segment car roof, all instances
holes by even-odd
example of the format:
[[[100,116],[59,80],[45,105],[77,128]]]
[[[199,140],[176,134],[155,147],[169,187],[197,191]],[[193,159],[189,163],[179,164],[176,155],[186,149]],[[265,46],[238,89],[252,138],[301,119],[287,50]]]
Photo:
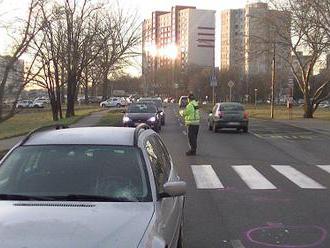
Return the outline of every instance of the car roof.
[[[130,146],[134,146],[134,128],[118,127],[81,127],[79,128],[69,128],[57,130],[50,130],[34,133],[23,145],[73,145],[109,145]]]
[[[244,106],[240,103],[236,102],[222,102],[217,104],[224,105],[239,105]]]

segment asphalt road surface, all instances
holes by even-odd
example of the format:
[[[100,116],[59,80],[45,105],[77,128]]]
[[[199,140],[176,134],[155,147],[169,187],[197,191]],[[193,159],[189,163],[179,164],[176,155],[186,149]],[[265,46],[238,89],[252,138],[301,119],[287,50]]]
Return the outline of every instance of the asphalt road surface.
[[[184,242],[186,248],[262,248],[266,247],[277,248],[330,248],[330,136],[326,136],[303,129],[297,128],[274,122],[250,120],[250,132],[247,134],[224,130],[218,133],[208,132],[206,114],[204,114],[200,129],[198,144],[198,157],[186,157],[184,152],[188,149],[185,128],[179,120],[177,107],[173,105],[166,109],[167,118],[166,126],[162,129],[161,134],[171,153],[174,161],[177,165],[182,179],[188,183],[188,189],[185,210]]]

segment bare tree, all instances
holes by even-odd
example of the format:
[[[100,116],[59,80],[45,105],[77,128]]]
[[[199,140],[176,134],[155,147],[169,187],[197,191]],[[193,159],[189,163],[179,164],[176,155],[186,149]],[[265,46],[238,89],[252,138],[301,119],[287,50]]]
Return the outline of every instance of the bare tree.
[[[28,82],[22,82],[24,83],[18,87],[21,88],[17,91],[16,100],[12,103],[11,110],[8,114],[4,115],[3,108],[4,104],[4,94],[10,72],[14,69],[15,64],[19,59],[27,50],[31,42],[39,31],[43,28],[38,23],[39,19],[40,9],[38,5],[39,0],[31,0],[29,7],[28,15],[22,27],[20,36],[16,40],[15,38],[15,43],[12,48],[12,52],[11,56],[8,56],[4,67],[4,71],[0,80],[0,122],[5,120],[13,116],[17,100],[19,95],[24,87]]]
[[[315,7],[315,3],[319,1],[299,0],[288,0],[285,2],[273,2],[275,8],[285,11],[291,18],[291,39],[285,39],[285,35],[281,32],[282,28],[274,24],[274,27],[278,35],[283,39],[282,43],[290,48],[294,58],[287,61],[291,69],[293,75],[297,82],[298,87],[304,96],[304,118],[312,118],[320,103],[321,102],[329,97],[328,88],[330,84],[329,80],[324,82],[318,87],[314,87],[313,82],[313,74],[318,64],[322,59],[323,55],[328,52],[330,47],[329,37],[325,31],[326,22],[325,23],[319,8]],[[307,56],[303,56],[302,51],[304,51]],[[327,2],[322,0],[321,2]]]

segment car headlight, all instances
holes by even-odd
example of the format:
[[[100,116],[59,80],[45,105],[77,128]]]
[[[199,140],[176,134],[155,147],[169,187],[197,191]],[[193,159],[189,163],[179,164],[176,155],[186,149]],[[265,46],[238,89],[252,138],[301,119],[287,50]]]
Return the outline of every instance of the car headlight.
[[[131,120],[129,117],[125,116],[124,115],[123,120],[124,124],[126,122],[130,122]]]
[[[160,111],[160,115],[163,116],[164,114],[163,110],[161,113]]]
[[[157,121],[156,120],[156,117],[152,117],[148,119],[148,121],[153,122]]]

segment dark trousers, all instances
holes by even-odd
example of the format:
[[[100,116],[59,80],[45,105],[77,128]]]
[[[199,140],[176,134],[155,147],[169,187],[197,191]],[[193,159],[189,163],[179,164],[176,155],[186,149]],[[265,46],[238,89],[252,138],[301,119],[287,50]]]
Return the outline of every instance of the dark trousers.
[[[197,148],[197,140],[199,129],[199,125],[188,125],[187,130],[188,130],[188,134],[187,132],[190,148],[191,151],[196,152]]]

